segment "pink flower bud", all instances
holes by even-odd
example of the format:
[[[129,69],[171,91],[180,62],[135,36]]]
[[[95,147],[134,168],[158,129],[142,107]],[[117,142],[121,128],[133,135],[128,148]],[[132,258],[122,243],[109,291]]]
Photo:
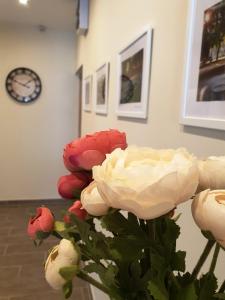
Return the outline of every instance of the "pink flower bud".
[[[86,210],[82,208],[82,204],[80,200],[78,200],[74,202],[72,206],[68,209],[68,213],[69,212],[75,215],[80,219],[83,220],[85,219],[87,215],[87,211]],[[70,217],[66,215],[65,217],[64,215],[64,219],[65,223],[70,223]]]
[[[36,209],[36,215],[30,218],[28,225],[27,232],[29,236],[33,239],[37,238],[36,237],[37,232],[40,232],[49,233],[52,231],[54,224],[54,218],[51,212],[48,208],[44,207],[40,207]]]

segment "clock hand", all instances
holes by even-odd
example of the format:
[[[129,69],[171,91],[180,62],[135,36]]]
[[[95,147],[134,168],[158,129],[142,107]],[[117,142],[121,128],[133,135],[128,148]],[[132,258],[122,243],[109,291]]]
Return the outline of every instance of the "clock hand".
[[[13,79],[13,81],[27,88],[28,88],[30,87],[25,84],[20,82],[15,79]]]
[[[30,80],[24,84],[26,85],[31,82],[35,80],[33,79]]]

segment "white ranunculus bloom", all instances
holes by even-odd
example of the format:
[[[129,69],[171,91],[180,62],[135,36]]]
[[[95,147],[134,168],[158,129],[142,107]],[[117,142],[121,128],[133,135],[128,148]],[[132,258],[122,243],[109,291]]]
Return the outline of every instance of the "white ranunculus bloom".
[[[61,289],[64,284],[66,283],[65,279],[58,273],[61,268],[73,265],[77,265],[79,262],[79,255],[71,241],[70,241],[66,239],[62,239],[59,244],[53,248],[46,261],[45,266],[45,277],[50,286],[54,289]]]
[[[106,159],[101,166],[97,166],[93,168],[93,176],[97,184],[98,190],[102,197],[109,207],[121,209],[131,212],[140,218],[145,219],[152,219],[165,214],[176,207],[180,203],[185,201],[192,197],[196,190],[198,183],[198,171],[196,159],[184,149],[170,150],[157,150],[149,148],[141,148],[133,146],[125,150],[117,149],[110,154],[108,154]]]
[[[207,159],[208,160],[201,161],[200,160],[198,164],[199,168],[199,186],[197,190],[202,191],[206,189],[225,189],[225,156],[215,157],[216,156],[212,156]]]
[[[82,191],[81,196],[81,202],[83,207],[90,215],[97,216],[101,216],[106,214],[109,208],[109,207],[104,201],[100,195],[97,189],[96,182],[93,181],[93,182]]]
[[[225,248],[225,221],[224,223],[225,215],[225,190],[205,190],[197,195],[194,199],[192,206],[192,214],[195,221],[198,226],[204,231],[210,231],[213,235],[216,240]]]

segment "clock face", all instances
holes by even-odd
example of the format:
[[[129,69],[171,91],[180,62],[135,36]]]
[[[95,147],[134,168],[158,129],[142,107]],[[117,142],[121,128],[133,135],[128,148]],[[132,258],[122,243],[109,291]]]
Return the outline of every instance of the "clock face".
[[[39,77],[35,72],[30,69],[26,68],[16,68],[9,73],[6,80],[6,88],[9,95],[15,100],[22,103],[27,103],[33,101],[38,98],[41,92],[41,81]]]

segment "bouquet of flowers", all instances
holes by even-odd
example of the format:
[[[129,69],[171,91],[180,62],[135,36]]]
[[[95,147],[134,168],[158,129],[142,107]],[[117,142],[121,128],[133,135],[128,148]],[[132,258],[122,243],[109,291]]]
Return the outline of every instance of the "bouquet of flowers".
[[[61,177],[58,182],[58,194],[74,204],[64,213],[61,220],[55,220],[52,212],[46,207],[38,207],[36,215],[30,218],[28,226],[28,234],[38,245],[51,234],[61,240],[50,252],[45,264],[45,278],[53,289],[63,289],[65,298],[69,298],[72,292],[73,278],[76,276],[88,282],[108,295],[112,300],[202,300],[225,299],[225,281],[220,287],[214,273],[219,252],[225,245],[225,189],[225,157],[210,157],[204,161],[200,161],[183,149],[158,150],[150,148],[127,146],[126,135],[116,130],[108,130],[95,133],[73,141],[64,148],[64,163],[70,174]],[[193,217],[206,239],[206,245],[193,271],[188,273],[185,264],[186,252],[176,249],[176,242],[180,233],[180,229],[176,222],[179,216],[173,215],[178,204],[191,199]],[[201,269],[211,250],[214,252],[211,264],[206,274],[200,274]],[[93,278],[92,273],[96,273],[98,277]]]

